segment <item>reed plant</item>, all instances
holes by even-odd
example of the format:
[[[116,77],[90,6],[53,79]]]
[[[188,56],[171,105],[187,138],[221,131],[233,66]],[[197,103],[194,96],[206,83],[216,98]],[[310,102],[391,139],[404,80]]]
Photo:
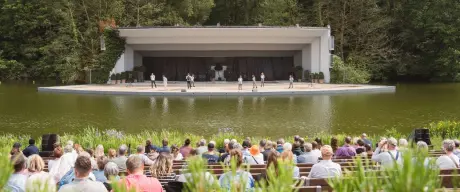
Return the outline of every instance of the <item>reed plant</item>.
[[[430,123],[428,127],[431,136],[440,137],[444,139],[445,138],[456,138],[460,137],[460,122],[445,120],[447,121],[442,121]]]

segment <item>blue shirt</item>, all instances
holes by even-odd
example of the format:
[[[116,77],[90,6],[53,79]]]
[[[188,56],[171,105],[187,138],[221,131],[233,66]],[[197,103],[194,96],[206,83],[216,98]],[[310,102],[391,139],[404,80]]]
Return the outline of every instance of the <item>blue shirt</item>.
[[[216,163],[218,162],[219,156],[211,154],[207,154],[205,153],[201,156],[205,159],[207,159],[208,163]]]
[[[34,145],[29,145],[28,147],[23,150],[23,152],[24,156],[28,157],[35,154],[39,154],[39,149]]]
[[[94,171],[93,172],[93,173],[96,179],[96,181],[103,182],[107,182],[107,178],[105,177],[104,172],[103,170],[96,170]]]
[[[160,153],[165,152],[166,153],[170,153],[170,148],[166,146],[164,146],[158,149],[160,150],[158,152]]]

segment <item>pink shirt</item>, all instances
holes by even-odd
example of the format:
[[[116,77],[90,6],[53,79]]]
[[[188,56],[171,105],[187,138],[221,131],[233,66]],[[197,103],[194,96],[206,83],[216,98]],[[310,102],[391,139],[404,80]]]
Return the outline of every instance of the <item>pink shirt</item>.
[[[133,174],[126,176],[126,178],[122,180],[126,185],[128,190],[134,187],[135,187],[137,192],[163,192],[163,189],[160,182],[155,178],[144,176],[146,175],[138,174]]]

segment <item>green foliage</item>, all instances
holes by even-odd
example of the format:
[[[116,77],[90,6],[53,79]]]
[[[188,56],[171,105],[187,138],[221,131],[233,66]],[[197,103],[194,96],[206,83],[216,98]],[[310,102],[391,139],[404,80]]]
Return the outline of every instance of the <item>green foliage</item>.
[[[341,58],[335,55],[333,57],[333,64],[331,72],[331,83],[335,83],[340,84],[344,83],[345,84],[349,83],[354,84],[361,84],[368,83],[370,79],[370,75],[365,68],[361,68],[357,66],[363,66],[360,64],[356,64],[352,62],[354,62],[351,58],[348,60],[349,64],[345,64]]]
[[[99,55],[97,64],[93,67],[96,69],[97,75],[93,75],[93,83],[106,83],[109,78],[109,73],[115,67],[116,62],[124,51],[125,47],[125,40],[119,36],[118,30],[107,28],[104,31],[104,35],[106,50]]]
[[[293,175],[294,171],[293,167],[295,166],[293,162],[288,161],[284,161],[280,159],[278,159],[278,167],[279,165],[278,171],[276,171],[274,165],[271,165],[267,170],[267,180],[262,180],[257,186],[258,189],[261,189],[261,191],[272,192],[290,192],[294,191],[293,187],[296,183],[296,179],[293,179]],[[297,185],[302,186],[303,184],[302,182]]]
[[[435,136],[443,138],[456,138],[460,137],[460,122],[452,121],[440,121],[438,122],[433,122],[429,124],[428,128],[431,136]]]
[[[10,176],[13,172],[13,166],[8,156],[10,148],[5,146],[2,146],[0,149],[0,168],[1,166],[0,173],[0,185],[3,189],[3,186],[6,186],[6,184]]]
[[[217,178],[213,175],[208,175],[208,176],[205,174],[207,170],[207,160],[206,162],[204,158],[199,157],[195,157],[191,159],[190,159],[187,164],[187,170],[185,173],[187,182],[185,183],[185,187],[186,191],[197,192],[203,192],[208,191],[219,190],[220,188]]]

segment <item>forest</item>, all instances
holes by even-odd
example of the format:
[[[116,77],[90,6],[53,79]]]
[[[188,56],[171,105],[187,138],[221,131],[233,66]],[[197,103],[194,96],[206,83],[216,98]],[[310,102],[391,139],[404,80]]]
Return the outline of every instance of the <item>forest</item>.
[[[175,26],[203,26],[220,24],[222,26],[255,26],[259,24],[266,26],[325,26],[330,25],[335,41],[334,58],[341,59],[340,66],[335,61],[333,67],[345,67],[354,73],[376,81],[460,81],[460,2],[456,0],[38,0],[0,0],[0,79],[10,80],[25,79],[43,80],[59,78],[66,82],[72,82],[84,78],[89,69],[101,70],[104,75],[111,70],[116,60],[122,52],[123,40],[117,37],[116,27]],[[103,51],[100,46],[102,37],[106,38],[107,50]]]

